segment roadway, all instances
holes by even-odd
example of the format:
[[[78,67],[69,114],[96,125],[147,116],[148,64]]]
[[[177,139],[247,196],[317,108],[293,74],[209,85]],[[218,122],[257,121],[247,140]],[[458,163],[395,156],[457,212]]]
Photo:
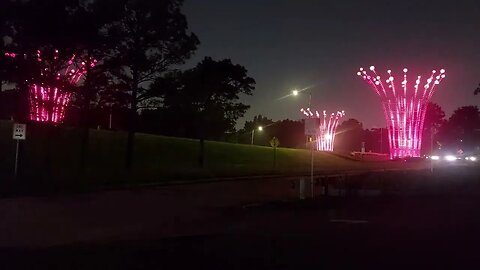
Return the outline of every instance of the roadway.
[[[293,182],[274,179],[251,181],[227,182],[98,192],[42,197],[0,199],[0,260],[10,269],[132,269],[185,268],[192,265],[198,268],[219,269],[243,269],[247,268],[288,269],[309,266],[335,268],[368,266],[372,268],[456,268],[474,263],[479,239],[480,217],[477,213],[480,202],[480,180],[477,168],[462,169],[439,172],[434,178],[426,178],[425,174],[407,177],[409,181],[381,196],[360,196],[356,193],[346,197],[323,198],[312,201],[297,201],[298,191]]]

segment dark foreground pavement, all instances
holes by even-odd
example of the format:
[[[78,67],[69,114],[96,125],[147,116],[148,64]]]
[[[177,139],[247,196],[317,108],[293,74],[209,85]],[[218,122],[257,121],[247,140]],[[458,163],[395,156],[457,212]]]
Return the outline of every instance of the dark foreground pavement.
[[[75,197],[14,199],[0,201],[0,211],[3,219],[0,223],[0,269],[184,269],[188,268],[207,269],[297,269],[309,267],[320,269],[350,268],[355,269],[478,269],[480,265],[480,179],[474,170],[469,175],[460,170],[440,179],[416,179],[426,183],[412,190],[412,186],[387,194],[364,197],[353,196],[324,198],[312,201],[279,200],[281,192],[269,192],[258,184],[242,184],[232,187],[226,183],[193,187],[175,187],[133,192],[127,191],[79,195]],[[271,198],[256,203],[254,194]],[[272,182],[269,187],[276,189]]]

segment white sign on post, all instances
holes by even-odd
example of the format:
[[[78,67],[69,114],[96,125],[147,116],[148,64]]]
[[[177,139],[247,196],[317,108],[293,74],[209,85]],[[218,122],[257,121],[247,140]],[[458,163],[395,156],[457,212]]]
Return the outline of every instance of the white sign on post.
[[[26,138],[26,124],[21,124],[15,123],[13,129],[13,139],[18,140],[25,140]]]
[[[18,169],[19,149],[19,144],[20,140],[26,140],[26,124],[22,124],[14,123],[13,128],[13,138],[16,142],[15,164],[14,169],[14,177],[16,180],[17,176]]]
[[[318,131],[319,127],[319,120],[316,118],[308,118],[306,119],[305,120],[305,135],[312,136],[316,135]]]

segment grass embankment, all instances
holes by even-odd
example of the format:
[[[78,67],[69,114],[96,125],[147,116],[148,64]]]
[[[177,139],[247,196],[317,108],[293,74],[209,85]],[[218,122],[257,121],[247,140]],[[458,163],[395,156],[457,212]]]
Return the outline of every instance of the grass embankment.
[[[80,133],[79,129],[57,128],[49,133],[44,127],[28,125],[27,130],[27,139],[21,148],[21,176],[29,181],[73,183],[84,182],[94,182],[98,184],[157,182],[167,180],[276,174],[308,174],[310,167],[310,152],[306,150],[277,148],[277,162],[275,168],[273,162],[273,150],[269,147],[255,146],[206,141],[205,146],[206,155],[204,168],[198,167],[199,144],[197,140],[141,134],[137,134],[136,139],[133,170],[129,171],[124,170],[126,132],[91,130],[86,174],[80,177],[79,168],[80,146]],[[355,169],[380,168],[396,166],[392,163],[361,162],[347,159],[327,153],[315,153],[315,171],[339,171]],[[4,121],[0,123],[0,177],[9,178],[13,170],[15,143],[12,139],[12,122]]]

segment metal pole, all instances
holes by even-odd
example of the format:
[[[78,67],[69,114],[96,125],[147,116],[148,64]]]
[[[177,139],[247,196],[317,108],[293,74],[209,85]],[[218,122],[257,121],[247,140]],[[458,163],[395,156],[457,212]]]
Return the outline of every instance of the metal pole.
[[[14,173],[14,179],[18,178],[17,177],[18,168],[18,164],[19,148],[19,140],[16,140],[16,152],[15,156]]]
[[[313,180],[314,162],[314,143],[313,136],[310,143],[311,145],[311,171],[310,176],[311,194],[312,199],[314,196],[314,185]],[[309,108],[311,108],[312,96],[312,92],[310,89],[309,94]]]
[[[309,108],[311,108],[312,97],[312,93],[310,90],[309,95]]]
[[[432,157],[433,153],[433,138],[434,128],[432,127],[430,131],[431,133],[431,146],[430,161],[431,161],[430,164],[431,162],[430,167],[431,173],[433,173],[433,161],[431,157]]]
[[[312,137],[311,146],[311,173],[310,177],[311,191],[311,196],[313,199],[314,195],[314,185],[313,180],[314,162],[314,148],[313,150],[314,144],[313,139]]]
[[[255,144],[254,143],[254,137],[255,129],[252,130],[251,141],[251,145]]]

